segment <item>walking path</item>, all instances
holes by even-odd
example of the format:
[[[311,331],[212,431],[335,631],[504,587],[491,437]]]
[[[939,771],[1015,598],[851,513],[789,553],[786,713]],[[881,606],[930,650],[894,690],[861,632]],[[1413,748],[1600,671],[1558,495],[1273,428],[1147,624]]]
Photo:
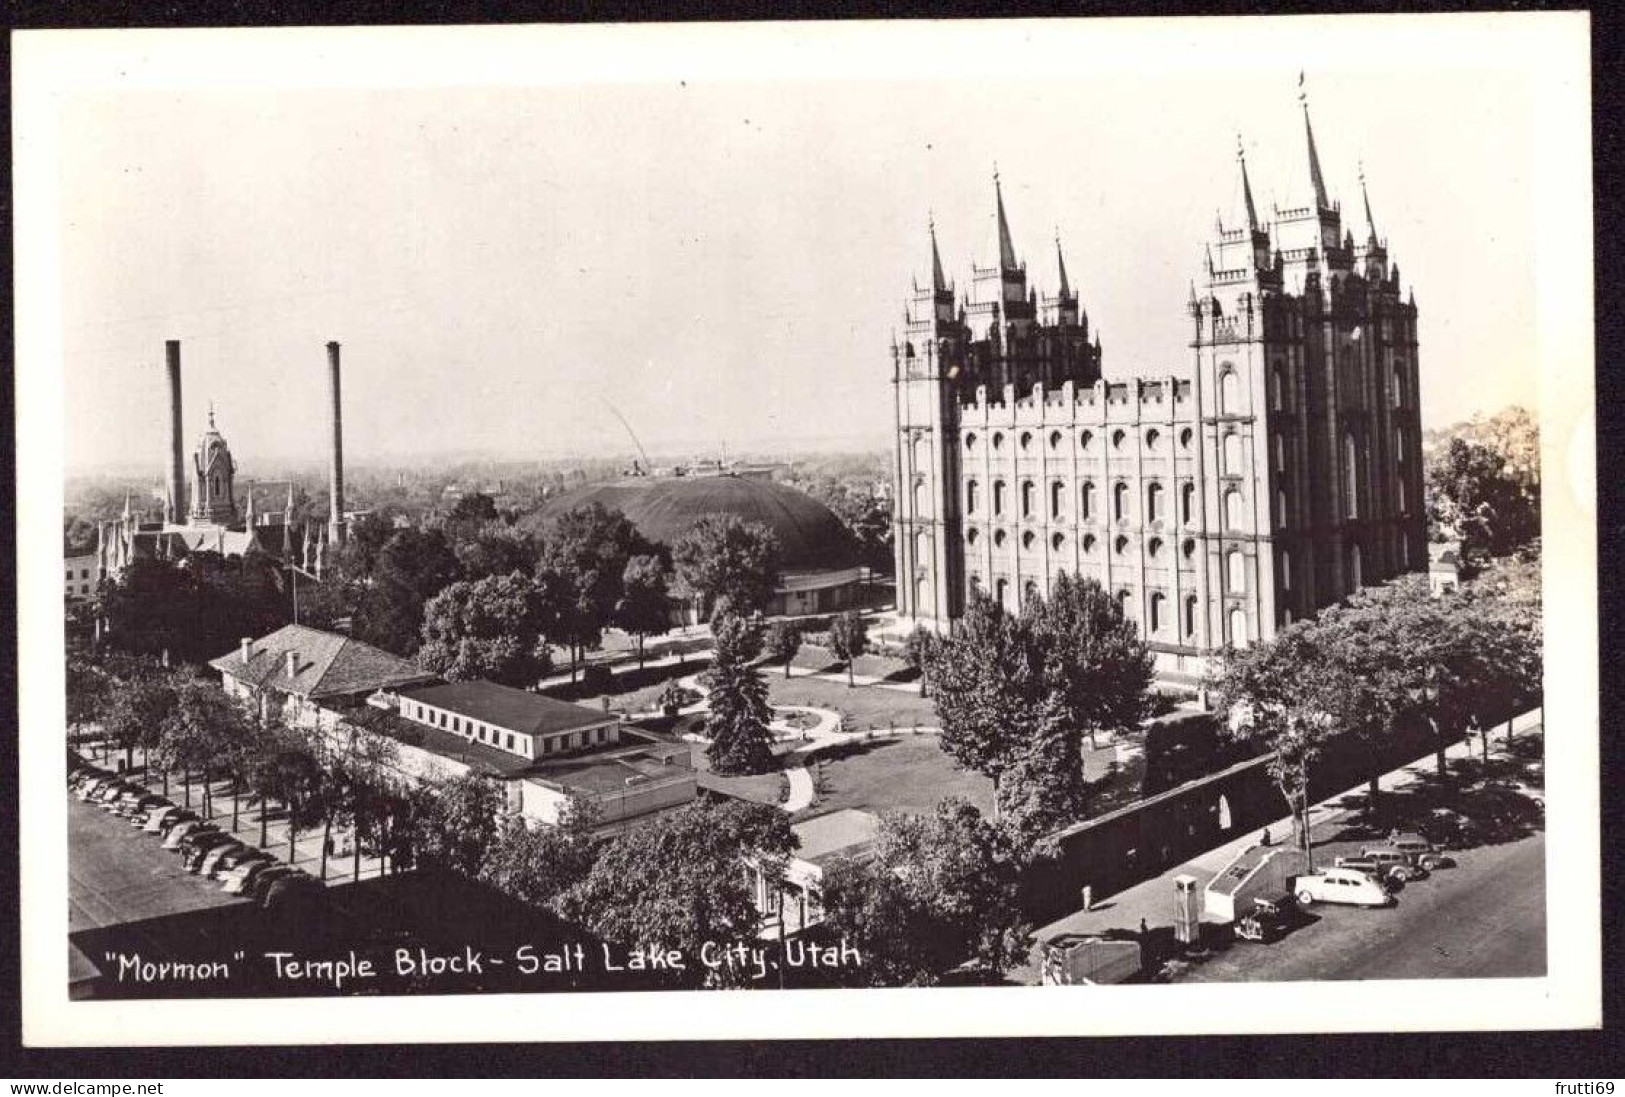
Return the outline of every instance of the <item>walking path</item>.
[[[898,737],[910,734],[935,734],[940,728],[923,726],[876,731],[849,732],[842,729],[840,714],[828,709],[797,705],[772,705],[774,713],[798,713],[817,717],[817,724],[807,729],[796,728],[783,719],[774,720],[769,726],[781,742],[799,740],[804,744],[789,751],[784,758],[784,772],[789,783],[789,794],[780,806],[785,812],[793,814],[811,806],[816,795],[816,784],[806,764],[815,753],[846,742]],[[702,683],[698,673],[679,678],[678,685],[701,694],[701,700],[678,710],[681,716],[709,711],[709,688]],[[710,743],[704,736],[685,733],[684,740],[697,743]],[[842,680],[842,676],[824,675]]]

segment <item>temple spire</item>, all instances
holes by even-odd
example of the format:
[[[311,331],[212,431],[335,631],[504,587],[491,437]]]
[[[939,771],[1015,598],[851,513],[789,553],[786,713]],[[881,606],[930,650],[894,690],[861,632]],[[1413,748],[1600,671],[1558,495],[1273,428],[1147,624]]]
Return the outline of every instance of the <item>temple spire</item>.
[[[1069,297],[1071,290],[1062,251],[1058,228],[1055,237],[1060,287],[1059,292],[1061,297]]]
[[[1259,227],[1257,214],[1246,166],[1244,150],[1241,136],[1238,132],[1237,138],[1238,160],[1240,168],[1247,225],[1249,232],[1257,232]]]
[[[1001,269],[1007,272],[1019,270],[1008,226],[1005,210],[1002,199],[1002,192],[998,170],[995,164],[994,175],[996,198],[996,207]]]
[[[933,292],[942,293],[948,289],[940,258],[934,227],[934,215],[928,215],[928,227],[931,241]]]
[[[1365,216],[1368,224],[1369,240],[1374,245],[1378,240],[1378,235],[1372,215],[1362,162],[1359,166],[1359,179],[1361,187]]]
[[[1309,112],[1304,74],[1300,71],[1299,96],[1304,114],[1311,181],[1318,210],[1330,208],[1314,138]]]
[[[215,414],[215,407],[211,398],[208,407],[208,423],[210,431],[216,429]]]

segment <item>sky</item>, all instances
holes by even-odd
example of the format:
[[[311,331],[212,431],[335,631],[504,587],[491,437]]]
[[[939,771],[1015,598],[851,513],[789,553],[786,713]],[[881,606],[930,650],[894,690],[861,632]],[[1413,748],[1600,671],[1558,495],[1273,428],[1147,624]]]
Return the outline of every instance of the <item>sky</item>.
[[[1358,180],[1363,165],[1374,219],[1418,304],[1423,416],[1433,426],[1537,399],[1535,101],[1526,75],[1465,42],[1446,65],[1420,62],[1412,35],[1398,62],[1369,43],[1401,42],[1402,21],[1343,49],[1324,41],[1293,54],[1237,46],[1234,21],[1178,21],[1165,41],[1185,62],[1154,61],[1159,36],[1137,27],[1144,65],[1113,59],[1110,27],[1070,23],[1011,37],[998,65],[890,64],[872,47],[850,65],[775,74],[663,42],[662,64],[582,75],[548,71],[564,44],[543,35],[504,47],[521,60],[518,78],[478,79],[479,48],[462,50],[471,76],[423,86],[346,86],[329,78],[334,55],[308,52],[309,72],[275,86],[112,86],[62,98],[59,139],[63,373],[68,469],[162,461],[167,443],[163,340],[182,340],[187,447],[203,429],[210,403],[240,465],[323,459],[328,339],[343,343],[346,459],[357,462],[476,452],[505,456],[632,452],[617,409],[651,452],[889,446],[891,342],[913,279],[929,277],[928,218],[934,218],[948,276],[968,288],[971,264],[995,257],[993,173],[997,165],[1016,247],[1040,292],[1055,290],[1055,237],[1103,347],[1107,376],[1183,372],[1190,355],[1186,302],[1217,217],[1236,223],[1239,137],[1261,211],[1302,203],[1310,188],[1297,77],[1302,70],[1328,187],[1358,239],[1366,234]],[[545,79],[523,80],[527,50]]]

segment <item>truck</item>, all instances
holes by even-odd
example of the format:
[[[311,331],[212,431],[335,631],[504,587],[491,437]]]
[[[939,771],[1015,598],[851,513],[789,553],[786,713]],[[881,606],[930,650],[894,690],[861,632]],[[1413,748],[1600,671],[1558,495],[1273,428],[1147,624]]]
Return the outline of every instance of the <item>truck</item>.
[[[1295,877],[1308,871],[1307,857],[1302,851],[1293,847],[1259,845],[1252,846],[1240,853],[1214,876],[1207,886],[1204,896],[1205,919],[1221,925],[1230,925],[1254,912],[1257,898],[1273,902],[1292,893]]]
[[[1136,940],[1115,939],[1088,934],[1064,934],[1044,942],[1042,950],[1041,984],[1046,985],[1097,985],[1121,983],[1137,975],[1142,969],[1141,944]]]

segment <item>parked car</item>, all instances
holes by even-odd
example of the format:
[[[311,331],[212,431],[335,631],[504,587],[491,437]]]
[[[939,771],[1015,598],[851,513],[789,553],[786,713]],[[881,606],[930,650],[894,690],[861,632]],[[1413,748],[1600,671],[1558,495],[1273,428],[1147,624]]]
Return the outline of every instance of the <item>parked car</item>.
[[[1410,863],[1430,872],[1438,868],[1450,866],[1453,862],[1422,835],[1415,833],[1398,833],[1389,838],[1386,846],[1400,852]]]
[[[287,867],[278,861],[254,861],[230,874],[222,890],[234,894],[247,894],[249,889],[259,877],[268,872]]]
[[[184,821],[197,818],[196,814],[182,807],[173,804],[168,807],[159,809],[149,820],[144,830],[166,837],[173,827]]]
[[[270,861],[274,859],[270,853],[247,844],[241,844],[233,849],[227,849],[207,874],[216,879],[225,879],[236,869],[256,861]]]
[[[132,827],[145,828],[154,815],[175,806],[163,796],[153,795],[145,798],[135,811],[129,816]]]
[[[241,894],[257,904],[262,903],[268,889],[275,881],[294,874],[303,874],[302,870],[283,864],[278,864],[256,873],[252,874],[243,887]]]
[[[1273,941],[1286,933],[1298,916],[1293,896],[1286,895],[1273,898],[1255,898],[1253,910],[1236,923],[1236,936],[1243,939],[1264,943]]]
[[[1365,848],[1356,856],[1340,856],[1335,859],[1335,866],[1364,872],[1377,880],[1404,883],[1427,876],[1427,872],[1419,866],[1413,865],[1405,855],[1397,850],[1385,848]]]
[[[138,818],[143,818],[154,806],[163,801],[162,797],[144,791],[121,804],[117,812],[122,817],[133,821]]]
[[[261,906],[265,911],[286,912],[293,914],[305,914],[314,913],[312,908],[326,900],[326,887],[318,880],[299,870],[293,871],[270,881],[259,900]]]
[[[195,829],[181,840],[177,847],[177,851],[188,863],[196,853],[225,841],[234,840],[232,835],[219,829],[218,825],[210,824]]]
[[[1378,881],[1365,873],[1347,868],[1335,867],[1321,872],[1300,876],[1295,880],[1294,893],[1300,905],[1305,907],[1316,902],[1321,902],[1368,906],[1391,906],[1395,900],[1388,890]]]
[[[188,871],[206,878],[211,876],[214,868],[222,857],[230,850],[242,847],[242,843],[234,837],[224,836],[225,840],[218,842],[200,844],[195,850],[188,865]]]
[[[162,844],[165,849],[178,850],[183,840],[192,833],[201,829],[219,830],[214,824],[206,823],[194,815],[193,818],[180,822],[170,829]]]

